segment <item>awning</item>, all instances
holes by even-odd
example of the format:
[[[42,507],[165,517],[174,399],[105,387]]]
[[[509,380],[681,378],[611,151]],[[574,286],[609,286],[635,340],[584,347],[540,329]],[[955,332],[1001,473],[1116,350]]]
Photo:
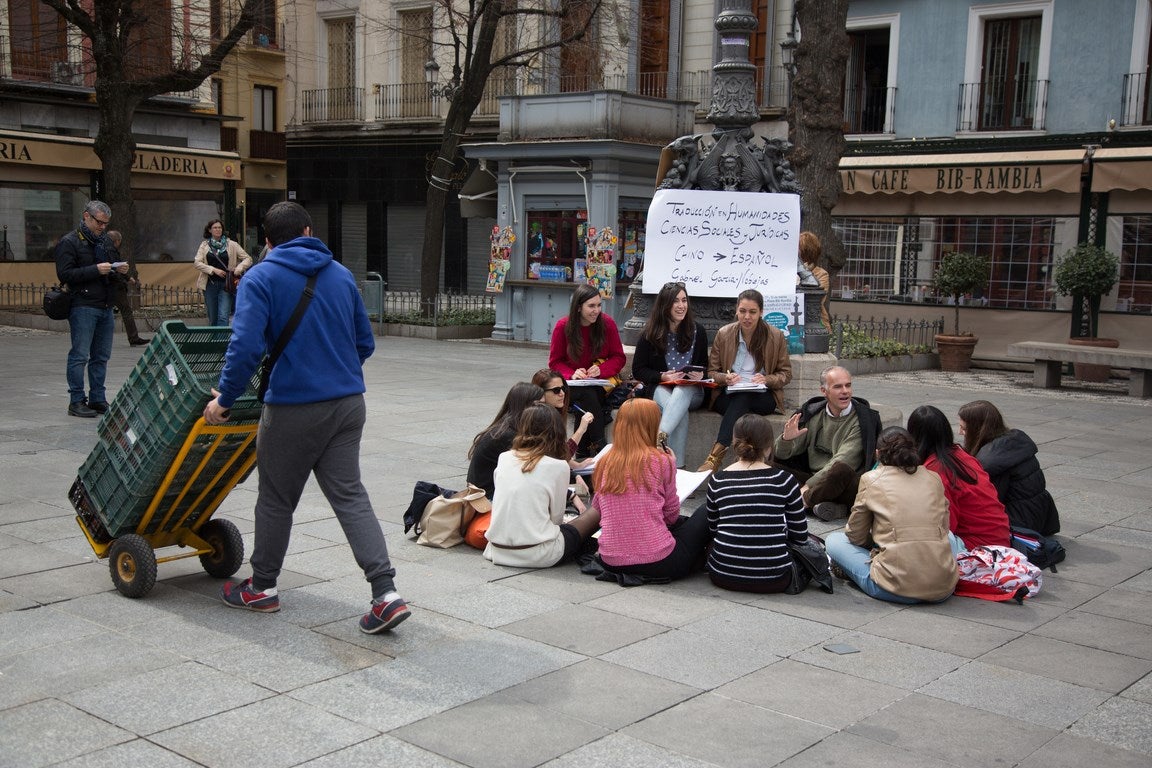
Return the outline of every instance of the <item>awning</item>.
[[[1152,190],[1152,147],[1127,147],[1123,148],[1100,148],[1093,153],[1093,171],[1091,192],[1107,192],[1117,190]]]
[[[955,194],[1038,193],[1056,191],[1076,194],[1080,192],[1082,165],[1086,154],[1084,148],[1019,152],[990,152],[984,153],[843,157],[839,165],[843,194]]]
[[[497,212],[497,177],[485,166],[477,166],[466,180],[459,193],[461,216],[465,218],[496,218]]]

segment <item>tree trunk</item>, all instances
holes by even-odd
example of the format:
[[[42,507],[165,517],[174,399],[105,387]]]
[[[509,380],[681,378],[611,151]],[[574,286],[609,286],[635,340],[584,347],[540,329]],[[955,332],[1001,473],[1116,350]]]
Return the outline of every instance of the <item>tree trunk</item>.
[[[841,188],[838,165],[845,146],[842,111],[844,74],[849,50],[846,23],[849,0],[796,0],[795,9],[801,32],[801,39],[795,52],[796,72],[792,85],[792,96],[789,112],[790,139],[794,146],[789,159],[804,190],[801,201],[802,227],[818,236],[822,242],[824,260],[830,272],[836,273],[843,267],[847,255],[832,227],[832,210],[836,204]]]
[[[109,228],[121,231],[125,236],[120,249],[121,256],[130,263],[129,271],[134,273],[136,268],[134,235],[136,231],[136,211],[131,186],[131,175],[136,147],[131,128],[138,99],[128,95],[121,89],[98,82],[96,86],[97,101],[101,104],[99,130],[94,142],[94,151],[101,161],[103,176],[102,200],[112,209],[112,222]]]

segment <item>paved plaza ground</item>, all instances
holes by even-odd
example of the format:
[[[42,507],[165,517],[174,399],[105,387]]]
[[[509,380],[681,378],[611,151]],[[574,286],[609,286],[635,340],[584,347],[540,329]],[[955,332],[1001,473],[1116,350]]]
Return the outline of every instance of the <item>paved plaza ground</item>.
[[[355,624],[371,596],[329,508],[313,482],[301,505],[280,589],[283,611],[268,615],[228,609],[218,598],[220,583],[204,574],[195,558],[160,564],[156,589],[139,601],[120,596],[75,522],[66,492],[96,440],[95,422],[66,416],[65,334],[0,327],[0,704],[0,766],[430,766],[735,766],[932,768],[936,766],[1152,766],[1152,402],[1126,398],[1121,384],[1074,391],[1033,391],[1025,374],[924,372],[856,377],[857,395],[910,412],[917,404],[933,403],[953,417],[962,402],[987,397],[1034,438],[1062,519],[1068,558],[1024,606],[954,598],[940,605],[904,607],[878,602],[838,581],[834,594],[756,595],[719,591],[703,575],[670,585],[626,589],[581,575],[573,565],[537,572],[495,567],[467,546],[445,551],[420,547],[403,535],[400,521],[416,479],[462,487],[470,438],[490,421],[508,387],[545,364],[545,350],[491,344],[384,338],[366,366],[369,416],[361,463],[413,616],[392,634],[367,636]],[[251,547],[255,477],[233,491],[218,514],[236,522]],[[140,354],[119,334],[108,378],[111,394],[121,386]],[[824,648],[836,642],[860,652],[840,656]],[[818,534],[835,528],[811,519]]]

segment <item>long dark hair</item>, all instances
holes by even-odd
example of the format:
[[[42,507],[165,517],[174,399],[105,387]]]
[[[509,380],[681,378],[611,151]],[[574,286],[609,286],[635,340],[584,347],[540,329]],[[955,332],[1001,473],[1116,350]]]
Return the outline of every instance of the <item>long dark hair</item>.
[[[539,401],[543,396],[544,392],[541,387],[531,383],[520,382],[514,385],[508,392],[498,413],[490,425],[475,436],[468,453],[468,459],[472,458],[478,444],[486,436],[496,437],[505,436],[516,431],[523,411],[530,405]]]
[[[921,463],[912,437],[905,428],[897,426],[891,426],[882,430],[877,440],[878,461],[883,465],[897,467],[909,474],[915,474]]]
[[[772,372],[765,369],[766,362],[764,358],[765,349],[771,331],[768,325],[763,319],[764,298],[758,290],[748,289],[739,294],[737,298],[737,306],[741,301],[748,300],[753,301],[758,307],[761,316],[753,331],[752,337],[749,341],[748,346],[753,356],[755,364],[757,370],[765,370],[766,374]]]
[[[643,336],[657,350],[664,355],[667,351],[667,338],[671,327],[670,312],[679,292],[684,291],[688,299],[685,283],[680,282],[669,282],[664,285],[656,296],[653,307],[643,332]],[[683,354],[693,347],[695,331],[695,321],[689,297],[687,312],[676,333],[676,349]]]
[[[959,418],[965,422],[965,436],[964,449],[974,456],[983,446],[1006,433],[1008,429],[1001,413],[992,402],[984,400],[976,400],[961,406],[958,413]]]
[[[566,431],[564,420],[558,410],[542,403],[533,403],[523,410],[519,420],[516,437],[513,442],[512,449],[523,462],[522,471],[528,473],[533,471],[542,457],[547,456],[566,461],[569,456]]]
[[[955,458],[955,451],[962,450],[955,442],[954,435],[949,420],[941,410],[933,406],[926,405],[916,408],[908,418],[907,429],[916,445],[916,449],[919,460],[923,464],[930,456],[935,456],[944,470],[943,475],[950,481],[957,479],[969,484],[976,484],[976,478]]]
[[[583,304],[600,294],[598,289],[588,284],[581,284],[574,290],[565,331],[569,361],[574,364],[580,359],[582,352],[580,315]],[[594,356],[603,348],[605,336],[605,327],[601,314],[589,328],[590,339],[592,350]]]

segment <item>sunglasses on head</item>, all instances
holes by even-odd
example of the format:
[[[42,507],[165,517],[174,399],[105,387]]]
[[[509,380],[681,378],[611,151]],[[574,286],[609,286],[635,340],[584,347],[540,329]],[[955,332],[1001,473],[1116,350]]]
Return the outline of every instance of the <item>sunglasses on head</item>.
[[[665,290],[674,288],[679,289],[685,289],[685,282],[666,282],[663,287]]]
[[[556,395],[562,394],[566,388],[563,386],[558,386],[554,387],[545,389],[545,392],[549,392]]]

